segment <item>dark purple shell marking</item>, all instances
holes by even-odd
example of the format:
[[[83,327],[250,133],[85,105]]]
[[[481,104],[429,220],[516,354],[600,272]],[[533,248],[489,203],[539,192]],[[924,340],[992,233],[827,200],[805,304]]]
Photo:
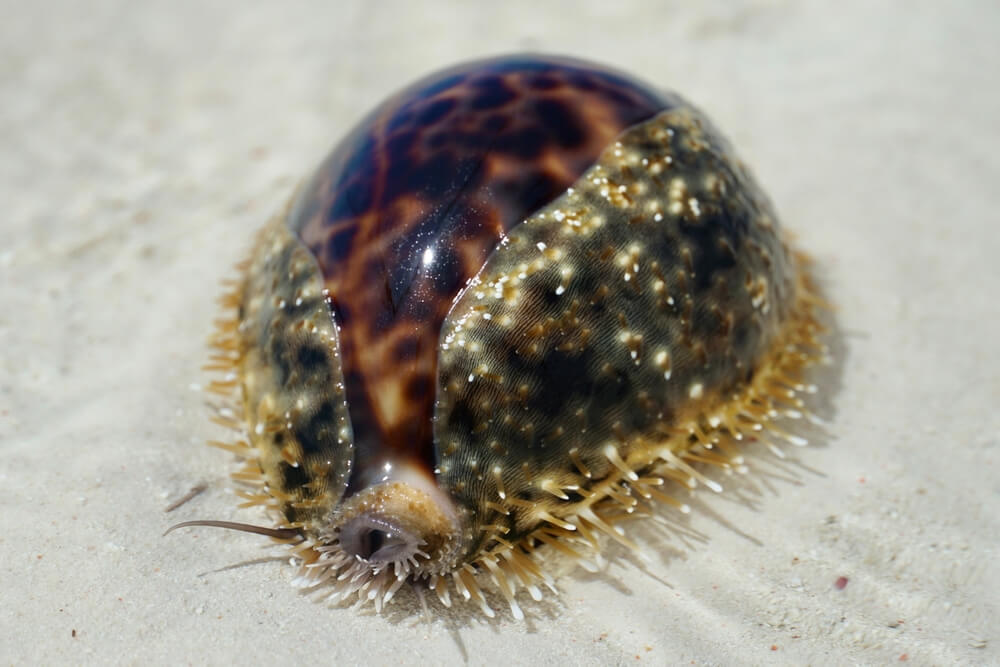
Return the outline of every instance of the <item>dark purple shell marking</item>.
[[[435,464],[432,422],[440,329],[456,295],[478,271],[506,233],[538,208],[565,192],[622,131],[672,106],[671,98],[623,74],[570,59],[533,56],[475,62],[441,72],[417,83],[383,103],[343,140],[299,197],[289,222],[318,260],[340,330],[341,357],[355,445],[355,470],[375,470],[381,462],[371,457],[416,457],[431,470]],[[356,477],[351,489],[367,483]]]

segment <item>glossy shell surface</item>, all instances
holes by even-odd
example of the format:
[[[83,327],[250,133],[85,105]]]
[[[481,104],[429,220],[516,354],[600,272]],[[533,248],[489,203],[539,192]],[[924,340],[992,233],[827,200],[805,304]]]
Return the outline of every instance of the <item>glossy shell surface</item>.
[[[340,349],[357,457],[417,457],[434,467],[433,415],[441,327],[456,297],[479,272],[499,243],[528,216],[566,191],[623,131],[672,105],[662,94],[610,71],[567,61],[515,58],[450,69],[413,85],[377,108],[334,150],[299,197],[287,223],[317,259],[340,332]]]
[[[282,527],[301,535],[302,586],[329,587],[335,600],[356,594],[380,607],[406,582],[429,586],[448,605],[451,588],[492,614],[484,587],[500,593],[519,617],[518,592],[550,580],[537,554],[547,548],[573,554],[600,547],[599,533],[627,542],[614,524],[641,503],[657,500],[680,506],[667,485],[708,481],[698,465],[735,466],[741,440],[766,434],[798,443],[780,421],[804,413],[802,372],[824,354],[803,259],[787,247],[768,199],[708,120],[682,99],[595,64],[545,56],[518,56],[464,64],[428,77],[390,98],[361,121],[297,193],[285,213],[263,228],[240,285],[224,300],[237,311],[216,339],[219,369],[231,368],[241,392],[246,439],[232,447],[248,461],[236,478],[259,487],[250,500],[273,508]]]

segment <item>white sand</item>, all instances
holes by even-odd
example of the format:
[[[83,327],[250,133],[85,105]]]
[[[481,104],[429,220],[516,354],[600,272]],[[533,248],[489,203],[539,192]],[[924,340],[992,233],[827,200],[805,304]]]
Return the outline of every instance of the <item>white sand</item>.
[[[996,664],[1000,662],[999,365],[1000,211],[1000,8],[972,2],[675,4],[651,14],[637,1],[452,6],[402,3],[366,9],[298,2],[243,9],[240,3],[44,3],[5,3],[0,24],[0,364],[0,663],[260,663],[316,661],[331,664],[885,664]],[[438,66],[475,56],[526,49],[571,53],[609,62],[683,93],[714,116],[767,186],[785,222],[813,254],[837,311],[837,365],[817,378],[828,398],[829,435],[780,468],[757,457],[752,476],[725,482],[725,494],[696,493],[687,529],[704,537],[696,542],[639,530],[653,561],[644,572],[618,548],[605,574],[572,573],[559,579],[561,596],[527,607],[530,621],[486,620],[465,605],[425,626],[406,597],[383,617],[316,604],[288,586],[293,569],[278,561],[207,572],[279,553],[254,536],[206,529],[160,536],[167,524],[194,517],[257,519],[226,491],[229,459],[200,443],[221,431],[209,422],[197,385],[218,282],[245,252],[249,237],[350,124],[382,96]],[[208,490],[171,515],[163,507],[201,481]]]

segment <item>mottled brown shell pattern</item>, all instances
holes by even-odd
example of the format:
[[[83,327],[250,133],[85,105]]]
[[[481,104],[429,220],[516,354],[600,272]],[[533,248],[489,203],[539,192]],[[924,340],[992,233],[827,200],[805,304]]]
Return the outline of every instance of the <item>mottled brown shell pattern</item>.
[[[541,56],[521,56],[464,65],[430,77],[387,101],[360,124],[300,191],[287,211],[263,229],[239,284],[223,300],[237,315],[220,323],[212,368],[230,374],[210,387],[219,394],[240,389],[243,418],[217,418],[246,437],[226,446],[248,461],[235,478],[259,488],[246,499],[273,509],[281,525],[274,535],[295,539],[302,587],[328,590],[333,601],[355,596],[380,608],[406,583],[430,588],[450,606],[452,589],[493,615],[483,586],[499,593],[519,618],[518,590],[540,597],[539,583],[552,583],[539,554],[552,550],[578,556],[601,547],[600,533],[634,547],[616,524],[646,502],[681,506],[669,484],[717,486],[704,466],[741,467],[739,445],[749,438],[804,443],[781,424],[805,415],[803,371],[826,355],[804,258],[788,248],[766,196],[707,119],[685,102],[597,65]]]

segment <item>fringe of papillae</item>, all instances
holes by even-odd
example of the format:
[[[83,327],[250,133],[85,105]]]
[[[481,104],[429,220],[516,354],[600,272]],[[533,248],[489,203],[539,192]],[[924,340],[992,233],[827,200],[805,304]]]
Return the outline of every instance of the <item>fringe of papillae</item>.
[[[543,584],[555,591],[551,577],[542,571],[532,552],[519,545],[483,554],[471,564],[461,565],[448,574],[434,575],[418,574],[418,557],[374,567],[368,563],[343,551],[337,543],[306,546],[318,556],[307,562],[303,562],[293,583],[298,587],[318,591],[322,599],[338,604],[356,598],[357,604],[372,603],[378,613],[391,600],[399,589],[408,582],[433,592],[444,606],[452,607],[451,585],[460,597],[475,602],[486,616],[493,618],[496,613],[489,605],[482,585],[486,576],[494,589],[506,599],[515,618],[523,620],[524,616],[515,598],[519,590],[524,589],[536,600],[543,599],[539,585]]]
[[[502,526],[490,526],[486,542],[491,548],[446,574],[418,576],[418,554],[406,561],[376,567],[341,550],[336,540],[321,545],[307,540],[293,545],[293,555],[301,567],[293,583],[299,587],[317,591],[333,604],[356,599],[356,604],[372,604],[379,613],[407,581],[432,591],[445,607],[452,607],[452,594],[476,604],[488,618],[496,615],[488,600],[489,590],[503,597],[516,620],[525,617],[516,597],[523,589],[535,600],[542,600],[542,586],[555,591],[551,575],[544,570],[539,555],[551,549],[571,558],[592,570],[600,560],[601,540],[610,537],[641,556],[640,548],[626,536],[621,524],[645,508],[662,503],[687,514],[689,507],[663,489],[673,482],[690,489],[701,484],[718,493],[723,489],[706,471],[745,472],[746,466],[740,447],[749,440],[762,442],[777,456],[784,457],[780,442],[802,447],[807,440],[786,430],[785,423],[800,420],[820,421],[808,411],[804,397],[817,389],[803,378],[808,367],[829,360],[829,351],[820,339],[826,331],[817,314],[829,306],[821,300],[805,272],[798,277],[796,301],[770,356],[749,385],[715,409],[673,429],[675,434],[664,441],[635,443],[626,459],[612,444],[604,452],[613,467],[613,474],[595,483],[578,457],[572,457],[580,474],[580,483],[563,488],[553,486],[545,490],[565,500],[569,491],[586,497],[564,516],[541,514],[543,523],[532,533],[514,543],[507,541]],[[211,344],[215,351],[206,369],[223,375],[206,389],[227,402],[217,406],[213,421],[242,434],[244,430],[238,397],[240,352],[236,320],[219,320]],[[236,482],[257,488],[252,492],[237,491],[246,500],[240,507],[263,506],[276,510],[279,502],[268,493],[254,450],[244,437],[228,443],[214,441],[209,444],[231,451],[246,463],[244,467],[231,475]],[[239,303],[238,282],[219,300],[225,309],[235,310]],[[515,511],[517,499],[501,496],[492,506],[503,512]]]

